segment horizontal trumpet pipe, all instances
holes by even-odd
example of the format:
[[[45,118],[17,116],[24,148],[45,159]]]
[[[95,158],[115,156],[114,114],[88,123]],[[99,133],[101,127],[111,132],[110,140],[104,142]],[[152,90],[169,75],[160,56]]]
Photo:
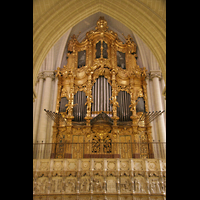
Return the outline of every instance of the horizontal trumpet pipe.
[[[154,111],[151,113],[149,112],[147,116],[145,117],[145,121],[146,121],[153,115]]]
[[[149,123],[156,118],[157,118],[157,117],[161,111],[159,111],[153,116],[152,117],[149,121]]]
[[[149,121],[148,124],[150,123],[159,116],[164,112],[166,111],[164,110],[161,112],[160,110],[159,112],[156,116]]]
[[[161,115],[164,111],[161,112],[160,110],[158,114],[155,118],[156,118]],[[153,120],[154,120],[154,119],[153,118]]]
[[[146,123],[147,123],[157,114],[157,110],[154,114],[154,111],[153,111],[150,116],[146,119]]]

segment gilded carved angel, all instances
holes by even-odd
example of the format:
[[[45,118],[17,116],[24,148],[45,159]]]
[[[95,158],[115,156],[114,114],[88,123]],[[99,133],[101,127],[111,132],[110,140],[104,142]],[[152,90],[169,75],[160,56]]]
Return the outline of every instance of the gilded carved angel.
[[[87,111],[89,111],[90,113],[91,109],[91,103],[93,103],[93,98],[91,94],[90,94],[87,99],[86,103],[85,104],[87,107]]]
[[[79,105],[77,104],[73,104],[72,101],[69,101],[68,104],[64,105],[67,107],[66,112],[68,111],[68,115],[72,115],[72,110],[74,106]]]

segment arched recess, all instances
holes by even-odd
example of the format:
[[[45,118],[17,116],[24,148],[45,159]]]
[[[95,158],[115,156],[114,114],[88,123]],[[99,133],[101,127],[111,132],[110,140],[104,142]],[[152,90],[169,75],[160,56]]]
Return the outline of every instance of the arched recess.
[[[41,4],[45,5],[48,4],[48,0],[38,1],[34,1],[33,20],[33,85],[35,85],[36,79],[41,65],[47,54],[51,48],[62,36],[69,29],[74,26],[82,20],[93,14],[97,12],[102,12],[108,15],[121,22],[131,30],[137,34],[146,44],[152,52],[156,58],[162,71],[163,77],[166,83],[166,22],[162,19],[154,12],[142,3],[139,1],[125,1],[117,0],[113,1],[103,0],[99,1],[95,0],[84,0],[84,3],[81,1],[70,0],[72,1],[61,0],[56,4],[52,5],[48,8],[44,6],[45,7],[44,12],[40,11],[41,12],[36,13],[36,9],[43,6]]]

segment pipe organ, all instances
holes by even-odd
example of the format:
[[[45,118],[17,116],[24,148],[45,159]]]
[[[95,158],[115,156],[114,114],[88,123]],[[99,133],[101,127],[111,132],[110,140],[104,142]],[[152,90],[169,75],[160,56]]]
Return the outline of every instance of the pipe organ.
[[[58,78],[58,88],[56,109],[56,113],[61,114],[64,120],[54,124],[53,129],[53,143],[59,143],[59,141],[66,143],[77,142],[81,141],[90,144],[93,140],[92,146],[82,146],[79,150],[83,158],[103,153],[112,157],[124,158],[118,149],[110,143],[125,142],[141,142],[143,143],[152,141],[151,132],[151,126],[146,124],[145,120],[141,120],[144,112],[148,112],[147,94],[145,76],[146,78],[146,69],[138,66],[136,60],[136,45],[129,34],[126,38],[125,44],[119,39],[117,33],[109,29],[107,23],[104,17],[100,17],[94,30],[87,32],[85,38],[82,42],[78,42],[76,34],[72,36],[68,44],[68,63],[62,68],[57,67],[56,74]],[[64,148],[63,145],[59,145],[52,149],[52,158],[76,158],[75,150],[71,148]],[[144,144],[137,147],[132,147],[129,151],[130,157],[135,158],[147,158],[149,154],[148,146]],[[79,138],[76,142],[74,138]]]

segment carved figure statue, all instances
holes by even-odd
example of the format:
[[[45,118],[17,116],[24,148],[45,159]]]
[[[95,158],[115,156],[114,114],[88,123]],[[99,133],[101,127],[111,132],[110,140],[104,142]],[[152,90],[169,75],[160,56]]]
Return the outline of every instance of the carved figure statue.
[[[90,93],[85,104],[86,106],[87,104],[87,113],[90,113],[91,111],[91,103],[93,103],[93,98],[91,94]]]
[[[75,48],[75,44],[77,43],[77,39],[74,33],[73,36],[70,38],[72,38],[69,42],[68,47],[68,51],[73,52],[73,51]]]

